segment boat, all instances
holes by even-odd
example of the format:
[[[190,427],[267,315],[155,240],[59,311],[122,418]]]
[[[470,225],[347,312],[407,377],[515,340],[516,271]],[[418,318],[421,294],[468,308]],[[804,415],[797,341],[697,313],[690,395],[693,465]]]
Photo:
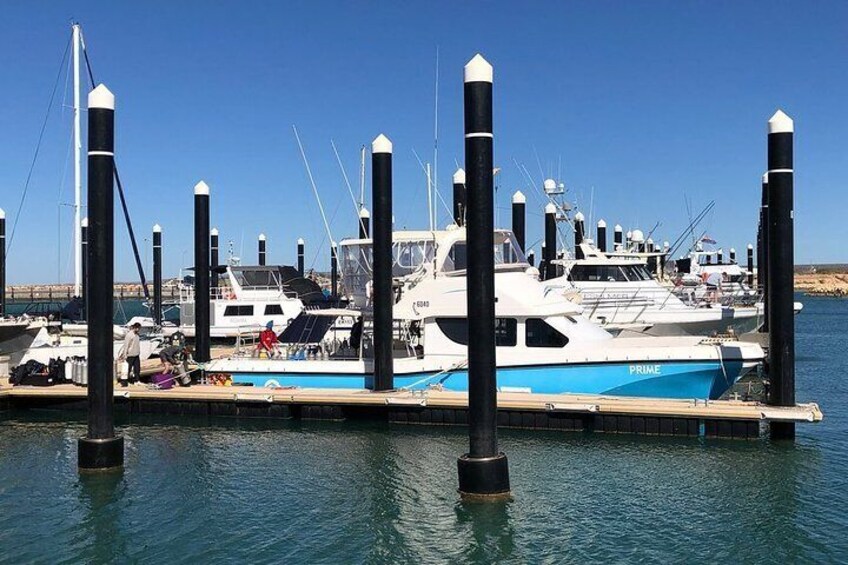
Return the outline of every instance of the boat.
[[[757,307],[754,300],[730,300],[727,296],[722,300],[700,300],[696,303],[683,301],[651,274],[644,257],[638,254],[615,253],[609,254],[600,251],[589,243],[581,243],[579,257],[557,261],[563,272],[562,276],[543,281],[544,286],[582,304],[586,316],[612,333],[624,332],[657,336],[676,336],[680,335],[711,336],[728,333],[743,334],[757,329],[762,313],[762,306]]]
[[[36,320],[35,321],[24,317],[15,318],[0,319],[0,355],[6,355],[28,348],[35,338],[43,322]]]
[[[210,338],[230,341],[258,334],[270,322],[276,332],[281,332],[307,308],[327,306],[331,304],[319,285],[312,279],[302,276],[296,268],[289,266],[246,266],[231,264],[213,268],[218,283],[210,288]],[[188,338],[195,338],[194,313],[195,292],[193,274],[181,277],[178,289],[179,324],[163,324],[162,331],[166,336],[179,332]],[[340,320],[339,324],[353,325],[353,318]],[[147,319],[143,325],[152,325],[152,319]]]
[[[35,338],[28,348],[11,353],[9,363],[13,367],[26,363],[31,360],[47,365],[51,359],[86,358],[88,353],[88,339],[86,335],[78,333],[67,333],[60,323],[49,323],[40,328]],[[152,335],[150,336],[142,336],[139,341],[140,349],[140,359],[144,361],[157,353],[163,343],[163,337]],[[117,359],[123,346],[123,339],[113,339],[113,350],[114,358]]]
[[[625,337],[612,335],[583,314],[583,307],[538,280],[538,271],[527,262],[511,231],[495,230],[495,265],[497,380],[499,391],[538,393],[576,393],[673,398],[714,399],[725,393],[740,377],[761,363],[764,354],[758,344],[726,339],[708,339],[701,337]],[[402,231],[393,233],[394,325],[394,385],[399,388],[418,390],[436,387],[460,391],[467,391],[466,236],[465,229],[453,226],[440,231]],[[346,314],[356,316],[362,330],[358,343],[320,340],[313,347],[284,332],[279,357],[266,358],[251,347],[240,348],[234,355],[204,364],[205,373],[229,376],[233,383],[261,387],[368,388],[372,385],[373,361],[371,341],[371,240],[355,239],[340,242],[343,282],[352,300]],[[329,325],[320,320],[340,313],[305,310],[298,324],[307,340],[317,342],[313,331]]]

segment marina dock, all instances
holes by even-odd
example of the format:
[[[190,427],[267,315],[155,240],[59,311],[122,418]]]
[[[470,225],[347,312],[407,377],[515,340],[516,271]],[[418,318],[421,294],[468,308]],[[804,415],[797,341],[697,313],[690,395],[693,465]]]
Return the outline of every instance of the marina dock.
[[[263,388],[201,385],[157,391],[142,384],[114,390],[115,412],[127,414],[162,414],[222,417],[341,421],[365,419],[400,424],[427,425],[467,425],[468,393],[441,390],[415,391],[393,390],[384,393],[349,389]],[[503,392],[498,394],[498,427],[523,429],[647,435],[755,439],[761,436],[761,423],[778,421],[801,423],[822,421],[823,415],[817,403],[799,404],[793,407],[776,407],[753,401],[731,400],[708,401],[567,394],[561,395]],[[48,387],[0,386],[0,410],[35,409],[87,410],[86,388],[67,384]]]

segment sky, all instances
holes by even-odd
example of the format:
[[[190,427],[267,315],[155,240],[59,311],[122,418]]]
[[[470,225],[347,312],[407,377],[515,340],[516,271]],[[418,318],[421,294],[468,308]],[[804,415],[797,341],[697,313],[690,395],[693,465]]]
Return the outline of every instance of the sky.
[[[417,159],[437,165],[437,189],[449,206],[452,174],[463,163],[462,68],[478,51],[494,65],[494,111],[497,224],[510,226],[510,197],[517,189],[528,195],[528,243],[538,248],[543,228],[541,184],[547,176],[566,183],[568,198],[590,219],[653,232],[655,241],[677,240],[692,216],[714,199],[715,210],[700,227],[727,249],[754,243],[762,174],[766,166],[766,123],[779,107],[795,119],[795,263],[847,262],[845,181],[848,81],[846,74],[848,2],[441,2],[67,2],[6,0],[0,7],[0,61],[6,77],[0,103],[0,207],[6,211],[9,237],[8,282],[14,284],[71,281],[73,170],[71,158],[72,92],[65,53],[72,19],[81,23],[95,76],[116,95],[116,158],[149,279],[151,227],[158,222],[163,229],[165,276],[173,276],[192,263],[192,187],[202,178],[211,188],[212,224],[245,264],[256,263],[257,234],[267,234],[269,263],[293,264],[298,236],[306,240],[308,268],[328,269],[328,238],[292,129],[297,126],[335,241],[356,235],[356,211],[330,143],[334,142],[358,200],[359,150],[382,132],[394,143],[394,211],[397,228],[427,228],[426,177]],[[116,279],[138,280],[125,227],[116,209]],[[22,195],[37,145],[39,150],[22,208]],[[447,208],[439,203],[438,225],[449,222]],[[438,107],[438,159],[434,158],[436,111]],[[370,202],[370,170],[366,170],[366,196]],[[37,140],[47,114],[42,144]]]

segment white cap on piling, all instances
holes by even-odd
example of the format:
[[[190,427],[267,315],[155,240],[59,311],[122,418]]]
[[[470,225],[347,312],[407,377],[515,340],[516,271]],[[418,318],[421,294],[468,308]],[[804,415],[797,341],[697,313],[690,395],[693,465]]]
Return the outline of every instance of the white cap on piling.
[[[0,209],[0,219],[5,219],[6,215],[4,210],[1,207]]]
[[[210,235],[213,236],[218,236],[219,234],[219,230],[216,228],[212,228],[210,231]]]
[[[299,245],[304,245],[305,243],[304,239],[302,238],[298,238],[297,243]]]
[[[767,172],[762,175],[762,184],[767,184],[768,182],[768,174]]]
[[[391,142],[384,134],[380,134],[373,140],[372,145],[372,153],[386,153],[391,154],[393,146]]]
[[[337,247],[337,243],[334,241],[332,241],[331,244],[331,248],[336,249]]]
[[[96,88],[89,92],[88,97],[88,108],[110,109],[111,110],[115,110],[115,98],[113,94],[105,85],[101,83]]]
[[[260,233],[258,237],[258,240],[261,241],[265,241],[266,239],[266,237],[264,233]]]
[[[606,228],[607,226],[605,220],[601,219],[597,222],[597,227],[600,228]]]
[[[81,227],[88,227],[89,222],[87,217],[86,217],[81,220]]]
[[[519,190],[514,193],[514,194],[512,198],[512,203],[517,204],[525,204],[526,202],[526,198],[524,194]]]
[[[153,227],[153,233],[161,233],[162,229],[160,225],[159,224],[155,224]]]
[[[648,238],[646,242],[647,243],[652,245],[654,243],[652,239],[653,238]]]
[[[366,219],[370,218],[370,212],[363,206],[360,210],[359,214],[359,218]]]
[[[493,82],[493,69],[492,65],[488,63],[482,55],[478,53],[464,66],[464,83],[475,82]]]
[[[194,195],[203,195],[208,196],[210,192],[209,186],[202,180],[196,184],[194,188]]]
[[[631,237],[632,241],[639,243],[644,242],[644,235],[642,231],[638,229],[633,231],[632,230]]]
[[[549,202],[545,207],[545,214],[556,214],[556,206],[551,202]]]
[[[735,254],[736,252],[735,248],[730,248],[730,252],[731,254]]]
[[[753,249],[753,245],[749,243],[747,246],[748,251]]]
[[[669,249],[670,247],[670,243],[668,241],[664,241],[663,246],[664,249]]]
[[[466,175],[464,169],[460,168],[453,174],[453,184],[465,184],[466,180]]]
[[[618,224],[617,223],[614,227],[614,231],[619,232],[623,231],[623,227]]]
[[[632,239],[633,232],[629,230],[626,233],[626,238],[628,239]]]
[[[768,122],[768,134],[779,133],[790,133],[794,132],[794,121],[786,114],[782,110],[778,109]]]
[[[546,179],[545,181],[544,179],[543,187],[546,192],[553,191],[555,191],[557,187],[556,182],[552,179]]]
[[[585,221],[585,216],[582,214],[583,213],[578,211],[575,215],[574,218],[575,222],[576,221],[582,222]]]

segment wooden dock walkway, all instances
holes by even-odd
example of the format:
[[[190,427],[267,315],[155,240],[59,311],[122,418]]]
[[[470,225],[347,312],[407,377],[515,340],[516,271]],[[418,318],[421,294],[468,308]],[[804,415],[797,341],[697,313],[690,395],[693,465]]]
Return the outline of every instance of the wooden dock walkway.
[[[138,384],[115,390],[116,412],[317,420],[373,419],[393,423],[439,425],[465,425],[467,421],[467,393],[441,390],[376,392],[347,389],[266,388],[200,385],[158,391],[146,385]],[[728,400],[709,401],[601,396],[595,395],[552,395],[510,392],[498,394],[498,427],[511,428],[684,436],[722,437],[748,439],[761,437],[761,423],[770,421],[819,422],[824,416],[816,403],[800,404],[794,407],[775,407],[752,401]],[[86,408],[86,388],[64,384],[50,387],[0,386],[0,409],[54,408],[75,410]]]

